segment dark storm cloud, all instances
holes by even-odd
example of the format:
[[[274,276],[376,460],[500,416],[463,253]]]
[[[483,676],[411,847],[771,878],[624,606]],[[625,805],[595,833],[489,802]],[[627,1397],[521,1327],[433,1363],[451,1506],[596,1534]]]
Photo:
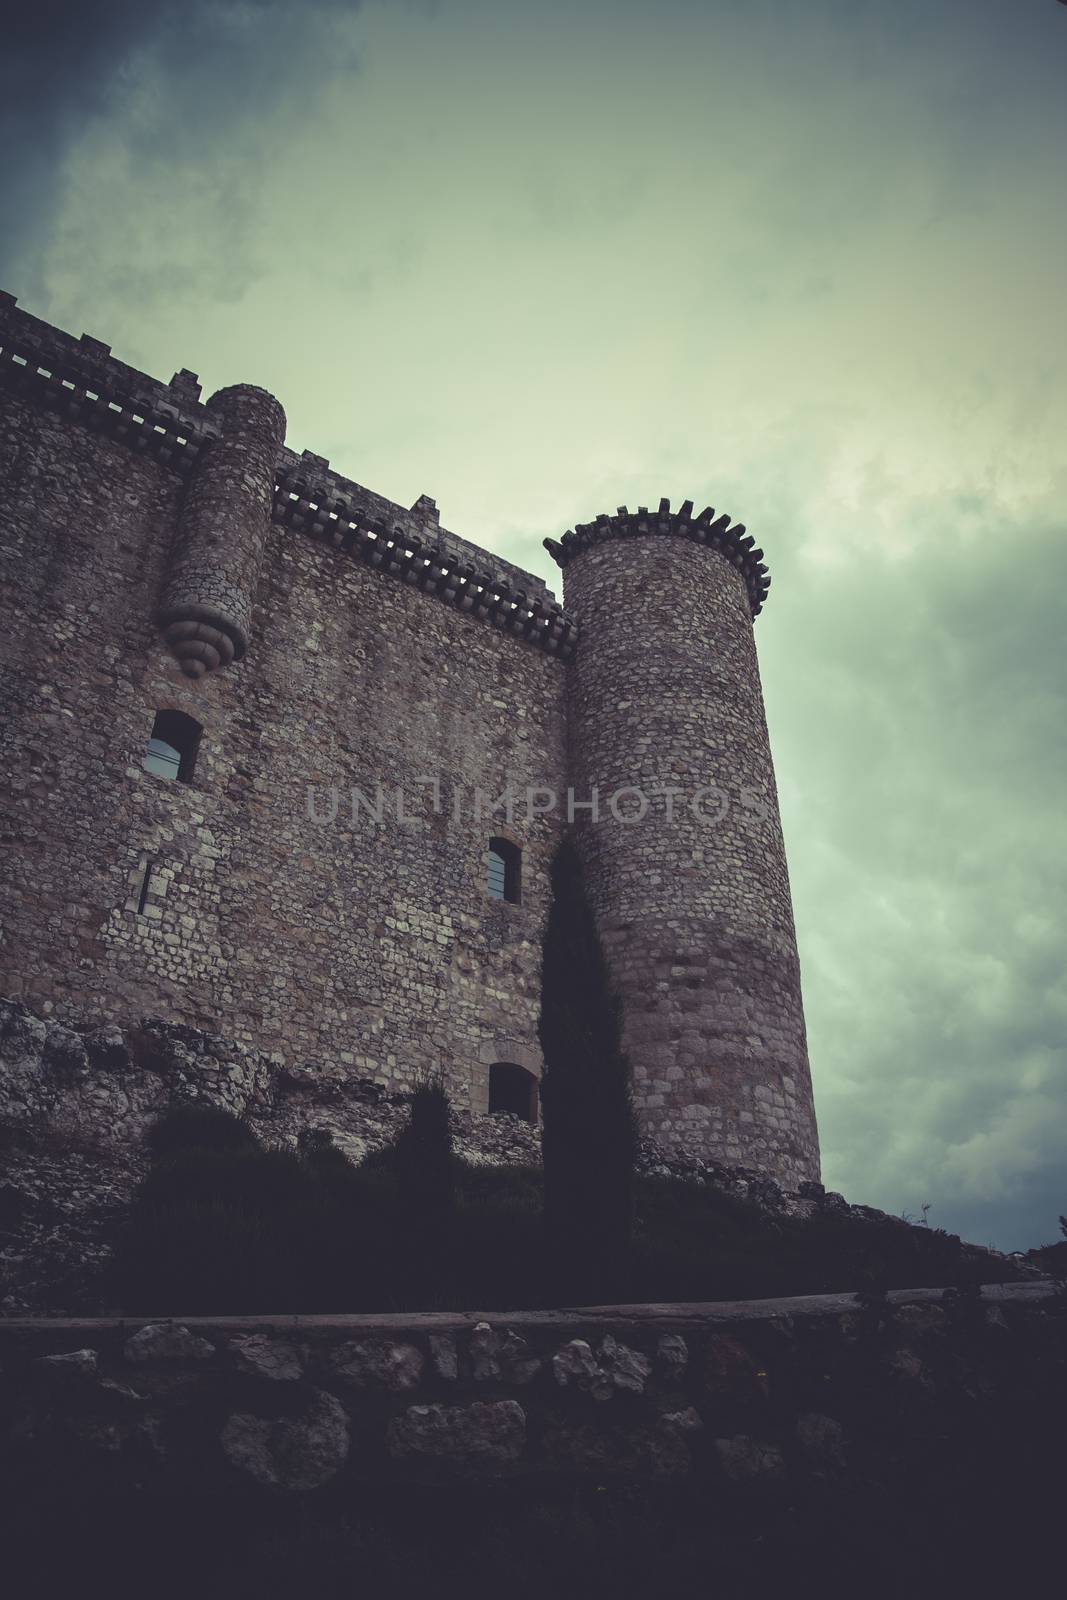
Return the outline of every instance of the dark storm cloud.
[[[795,848],[792,863],[813,1045],[834,1074],[834,1091],[822,1101],[823,1135],[835,1183],[898,1211],[932,1201],[931,1221],[978,1240],[1018,1247],[1052,1236],[1066,1196],[1063,1153],[1067,1123],[1067,964],[1062,925],[1067,896],[1067,749],[1067,656],[1062,643],[1067,551],[1063,513],[1052,494],[1025,510],[987,494],[915,498],[907,510],[912,549],[905,555],[870,542],[839,563],[785,558],[783,578],[794,600],[774,651],[790,648],[796,670],[778,681],[778,765],[804,788],[788,802]]]
[[[115,54],[128,27],[131,37],[150,25],[148,9],[126,0],[92,0],[84,6],[65,4],[60,0],[47,0],[41,5],[20,7],[7,22],[7,36],[0,57],[0,136],[3,160],[0,170],[0,196],[4,225],[0,239],[0,281],[7,282],[27,243],[56,204],[59,161],[67,145],[88,118],[102,111],[116,71]]]
[[[0,283],[31,292],[63,197],[65,158],[89,128],[121,113],[138,96],[145,104],[132,159],[164,166],[177,159],[224,165],[234,139],[239,154],[251,160],[256,148],[242,139],[241,122],[251,110],[259,117],[255,144],[262,145],[272,100],[288,113],[294,100],[314,91],[315,69],[328,45],[321,24],[359,9],[359,0],[164,0],[153,5],[130,0],[46,0],[20,7],[9,24],[0,61],[0,138],[4,159],[0,174],[0,207],[7,222],[0,236]],[[235,232],[240,228],[241,194],[221,184],[218,199],[232,211]],[[246,189],[253,174],[246,169],[241,182]]]

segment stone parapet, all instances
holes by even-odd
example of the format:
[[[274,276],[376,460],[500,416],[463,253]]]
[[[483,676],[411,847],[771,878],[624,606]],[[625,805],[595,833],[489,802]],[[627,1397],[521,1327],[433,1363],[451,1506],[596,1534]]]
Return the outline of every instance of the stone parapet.
[[[413,513],[397,515],[397,509],[348,481],[326,475],[320,467],[303,459],[280,466],[274,515],[277,522],[350,553],[374,569],[397,578],[419,590],[566,660],[574,654],[578,627],[539,580],[442,531],[427,529]]]

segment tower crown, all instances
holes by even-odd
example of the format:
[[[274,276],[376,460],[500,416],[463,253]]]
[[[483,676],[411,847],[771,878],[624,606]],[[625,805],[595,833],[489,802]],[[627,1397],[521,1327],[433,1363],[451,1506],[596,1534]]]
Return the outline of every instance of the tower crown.
[[[716,515],[714,508],[706,507],[697,517],[693,517],[693,501],[685,500],[676,512],[671,512],[669,499],[663,498],[655,512],[641,506],[633,513],[625,506],[619,507],[615,515],[601,514],[592,522],[577,525],[565,533],[560,541],[545,539],[543,544],[561,569],[565,569],[581,552],[595,544],[610,540],[650,536],[674,536],[717,550],[740,571],[746,586],[753,617],[760,612],[770,587],[770,576],[762,554],[742,523],[733,523],[727,514]]]

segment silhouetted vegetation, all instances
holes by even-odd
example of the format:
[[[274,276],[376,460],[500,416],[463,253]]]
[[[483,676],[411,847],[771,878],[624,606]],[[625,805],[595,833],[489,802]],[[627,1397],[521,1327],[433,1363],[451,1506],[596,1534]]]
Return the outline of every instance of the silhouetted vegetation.
[[[437,1298],[444,1286],[441,1278],[450,1254],[455,1213],[456,1179],[450,1124],[450,1107],[447,1093],[439,1079],[419,1084],[412,1097],[410,1120],[396,1140],[394,1154],[396,1180],[397,1268],[415,1292],[427,1293]]]
[[[448,1095],[439,1079],[420,1084],[412,1096],[409,1122],[396,1140],[395,1157],[399,1196],[404,1214],[415,1228],[424,1229],[429,1217],[447,1222],[455,1208],[455,1179]]]
[[[622,1008],[611,986],[593,914],[586,895],[579,855],[571,839],[564,839],[552,865],[552,900],[544,940],[539,1034],[545,1065],[542,1087],[545,1234],[554,1277],[563,1299],[584,1291],[599,1300],[626,1298],[630,1292],[636,1134],[628,1064],[621,1049]]]
[[[542,1175],[535,1169],[472,1165],[447,1150],[446,1097],[431,1087],[420,1094],[421,1114],[392,1146],[354,1165],[323,1136],[306,1135],[297,1151],[261,1148],[244,1124],[222,1112],[169,1112],[153,1132],[153,1166],[138,1195],[115,1265],[113,1297],[127,1313],[211,1314],[465,1308],[500,1310],[558,1304],[559,1276],[542,1227]],[[638,1301],[694,1301],[827,1292],[878,1292],[888,1287],[957,1286],[1018,1276],[1015,1269],[939,1230],[824,1208],[807,1220],[768,1212],[751,1201],[679,1179],[638,1176],[634,1181],[634,1237],[627,1293]],[[583,1279],[576,1259],[572,1297],[577,1304],[603,1301],[603,1278],[594,1268]]]
[[[294,1310],[318,1292],[323,1272],[335,1264],[323,1258],[340,1209],[334,1187],[319,1175],[313,1162],[301,1154],[281,1149],[263,1149],[252,1136],[246,1144],[242,1124],[230,1117],[232,1142],[225,1142],[223,1112],[201,1125],[182,1112],[163,1118],[154,1132],[153,1165],[139,1192],[115,1265],[124,1303],[149,1311],[174,1304],[176,1294],[192,1313],[267,1308]],[[205,1128],[210,1142],[198,1142]]]
[[[1067,1217],[1061,1215],[1059,1219],[1061,1239],[1050,1244],[1033,1249],[1027,1253],[1027,1259],[1041,1271],[1062,1282],[1067,1281]]]
[[[174,1154],[194,1149],[224,1151],[258,1149],[258,1142],[253,1131],[245,1120],[221,1108],[196,1104],[174,1106],[150,1127],[146,1142],[154,1159],[163,1160]]]

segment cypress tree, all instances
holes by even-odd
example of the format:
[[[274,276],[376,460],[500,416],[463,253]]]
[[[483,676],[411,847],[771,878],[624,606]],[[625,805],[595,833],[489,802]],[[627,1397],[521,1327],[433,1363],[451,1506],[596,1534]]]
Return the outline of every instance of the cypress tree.
[[[418,1084],[412,1097],[410,1119],[395,1141],[399,1233],[406,1271],[402,1273],[414,1293],[435,1296],[443,1285],[446,1255],[450,1246],[455,1205],[455,1174],[448,1094],[440,1078],[433,1078]]]
[[[539,1033],[545,1066],[542,1088],[545,1234],[550,1273],[560,1294],[602,1300],[623,1295],[627,1285],[633,1218],[633,1174],[637,1143],[628,1064],[621,1047],[622,1005],[613,991],[574,841],[564,838],[552,866],[552,902],[544,939]]]

